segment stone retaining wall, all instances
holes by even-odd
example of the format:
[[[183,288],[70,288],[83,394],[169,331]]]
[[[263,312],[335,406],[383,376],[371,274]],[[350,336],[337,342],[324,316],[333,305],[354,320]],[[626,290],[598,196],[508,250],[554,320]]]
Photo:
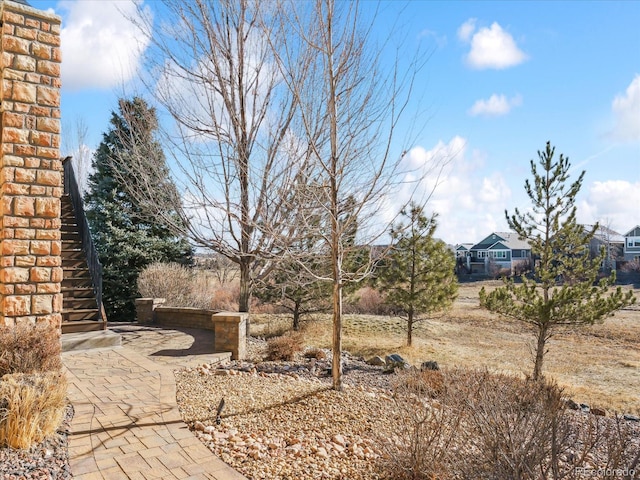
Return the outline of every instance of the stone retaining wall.
[[[214,350],[220,352],[232,352],[232,359],[244,359],[246,355],[246,328],[248,313],[226,312],[186,307],[163,307],[164,299],[143,298],[136,300],[137,321],[141,324],[178,328],[198,328],[214,331]]]
[[[0,325],[12,326],[19,322],[47,322],[59,328],[61,324],[62,296],[60,288],[63,272],[61,267],[60,198],[63,192],[60,153],[60,20],[58,16],[7,0],[0,0],[1,39],[0,126],[0,251]]]

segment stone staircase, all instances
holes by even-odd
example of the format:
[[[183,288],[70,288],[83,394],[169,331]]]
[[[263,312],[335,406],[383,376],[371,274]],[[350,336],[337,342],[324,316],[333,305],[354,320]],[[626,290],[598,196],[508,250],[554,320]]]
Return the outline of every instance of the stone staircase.
[[[88,265],[86,255],[83,249],[76,217],[71,199],[68,194],[64,194],[61,199],[61,221],[62,257],[63,279],[60,290],[63,294],[62,333],[71,333],[97,331],[106,329],[106,318],[98,306]]]

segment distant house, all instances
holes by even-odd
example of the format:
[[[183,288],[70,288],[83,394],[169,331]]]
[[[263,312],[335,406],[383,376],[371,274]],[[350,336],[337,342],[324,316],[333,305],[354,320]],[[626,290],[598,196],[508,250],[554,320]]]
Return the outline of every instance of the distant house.
[[[456,258],[465,258],[469,256],[470,256],[470,250],[473,246],[475,244],[471,243],[464,243],[460,244],[455,245],[455,254]]]
[[[625,261],[640,261],[640,226],[637,225],[631,230],[624,235],[624,239],[623,256]]]
[[[531,268],[532,264],[531,246],[525,240],[520,240],[517,234],[513,232],[494,232],[479,242],[468,249],[467,262],[472,273],[496,274],[502,271],[506,270],[513,274],[518,274]]]
[[[589,246],[590,253],[592,258],[598,256],[601,250],[605,249],[605,256],[602,267],[606,269],[615,269],[617,261],[622,260],[625,241],[624,236],[617,232],[600,224],[599,227],[595,232],[593,237],[590,241]],[[585,225],[585,231],[590,231],[594,225]]]

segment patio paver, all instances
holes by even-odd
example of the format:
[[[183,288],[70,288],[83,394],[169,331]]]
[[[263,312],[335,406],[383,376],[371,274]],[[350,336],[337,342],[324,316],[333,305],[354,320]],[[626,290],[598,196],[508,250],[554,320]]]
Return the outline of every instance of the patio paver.
[[[127,346],[63,353],[63,360],[69,382],[69,398],[75,410],[71,426],[69,450],[73,479],[85,480],[138,479],[181,479],[246,480],[246,478],[221,461],[199,441],[182,421],[176,403],[176,389],[173,371],[177,366],[211,361],[213,354],[180,356],[173,353],[170,358],[151,361],[153,353],[153,345],[162,333],[156,329],[141,329],[133,340],[125,342]],[[173,331],[169,331],[176,341],[186,341]]]

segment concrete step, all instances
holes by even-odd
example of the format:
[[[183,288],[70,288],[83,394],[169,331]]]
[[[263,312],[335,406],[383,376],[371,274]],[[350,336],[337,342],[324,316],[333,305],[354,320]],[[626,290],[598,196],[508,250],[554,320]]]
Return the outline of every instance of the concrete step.
[[[107,330],[72,333],[65,333],[61,336],[62,348],[63,352],[83,350],[96,348],[100,348],[121,346],[121,336],[113,331]]]

